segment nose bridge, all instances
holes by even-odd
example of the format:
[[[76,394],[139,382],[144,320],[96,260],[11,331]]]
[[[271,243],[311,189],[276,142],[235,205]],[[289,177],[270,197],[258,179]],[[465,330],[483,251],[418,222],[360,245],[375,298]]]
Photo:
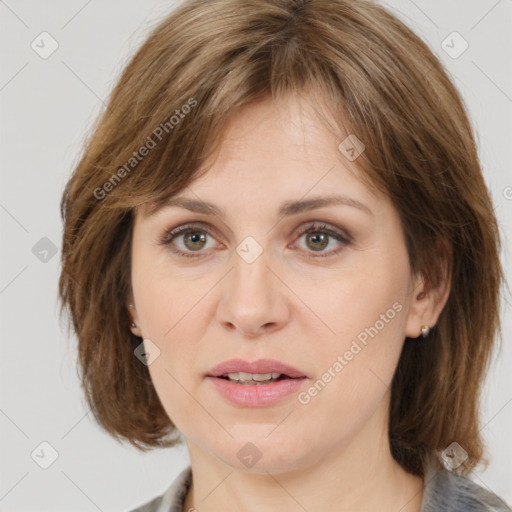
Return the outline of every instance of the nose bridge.
[[[236,251],[233,255],[233,269],[226,282],[218,313],[218,318],[224,325],[228,324],[237,328],[245,334],[254,335],[271,327],[277,327],[285,321],[287,309],[282,295],[279,290],[279,282],[268,267],[272,267],[271,252],[252,237],[247,237],[236,247]]]
[[[268,303],[272,293],[271,273],[268,268],[271,264],[270,260],[270,251],[264,247],[253,236],[247,236],[236,248],[236,253],[234,256],[234,270],[231,279],[231,284],[232,290],[237,296],[237,300],[243,302],[252,298],[252,303],[263,300]]]

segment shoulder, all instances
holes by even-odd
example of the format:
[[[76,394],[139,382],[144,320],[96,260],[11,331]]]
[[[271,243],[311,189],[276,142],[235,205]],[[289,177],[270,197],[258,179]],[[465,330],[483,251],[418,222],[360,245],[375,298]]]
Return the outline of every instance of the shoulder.
[[[512,512],[512,510],[504,501],[491,491],[479,485],[468,478],[448,471],[442,468],[432,468],[426,472],[425,479],[424,495],[422,505],[421,512]]]
[[[164,492],[164,493],[128,512],[182,512],[183,502],[191,483],[191,468],[189,465],[180,473],[172,483]]]

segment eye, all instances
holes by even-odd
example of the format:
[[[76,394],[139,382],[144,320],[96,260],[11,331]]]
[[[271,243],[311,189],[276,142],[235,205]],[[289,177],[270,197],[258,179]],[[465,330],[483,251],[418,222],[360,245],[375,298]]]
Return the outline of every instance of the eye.
[[[159,241],[159,244],[169,246],[171,250],[181,256],[194,258],[199,257],[205,252],[203,249],[208,249],[208,237],[213,237],[211,230],[207,227],[201,224],[186,224],[165,232]]]
[[[299,232],[299,239],[305,237],[306,252],[321,253],[323,254],[312,254],[307,257],[328,257],[336,255],[346,246],[351,243],[351,237],[339,231],[334,229],[323,223],[315,223],[313,224],[301,229]],[[325,248],[329,246],[333,238],[341,246],[340,248],[328,251],[324,251]]]
[[[172,251],[180,256],[192,258],[197,257],[201,257],[205,250],[213,246],[208,247],[209,238],[213,238],[212,230],[207,225],[199,224],[186,224],[176,228],[166,231],[158,241],[159,244],[169,246]],[[311,253],[308,257],[329,257],[338,254],[343,248],[351,243],[351,237],[323,223],[314,223],[300,229],[298,236],[299,239],[305,236],[306,252]],[[329,251],[324,250],[331,244],[332,239],[342,246]]]

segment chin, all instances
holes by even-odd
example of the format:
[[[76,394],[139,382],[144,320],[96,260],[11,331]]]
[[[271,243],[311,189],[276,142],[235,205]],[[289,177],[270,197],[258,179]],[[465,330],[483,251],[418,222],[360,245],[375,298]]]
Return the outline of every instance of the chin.
[[[228,443],[222,442],[212,450],[218,459],[235,470],[255,474],[276,474],[297,470],[313,463],[311,450],[314,451],[307,439],[297,436],[297,432],[283,430],[279,435],[275,424],[270,425],[266,424],[256,427],[252,425],[248,429],[243,429],[242,425],[238,425],[236,429],[230,430],[234,437]]]

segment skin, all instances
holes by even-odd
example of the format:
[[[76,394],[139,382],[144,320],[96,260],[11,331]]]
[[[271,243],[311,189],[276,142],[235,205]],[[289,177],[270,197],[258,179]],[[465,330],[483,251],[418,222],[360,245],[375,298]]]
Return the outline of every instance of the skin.
[[[269,99],[245,107],[230,123],[217,159],[208,171],[178,195],[212,202],[226,211],[225,219],[172,206],[149,217],[144,204],[136,209],[132,245],[132,295],[126,299],[136,326],[131,331],[159,347],[160,355],[148,366],[152,380],[165,411],[187,440],[194,480],[183,509],[205,512],[227,510],[274,511],[277,503],[281,511],[384,511],[419,512],[421,505],[423,480],[404,471],[391,456],[387,432],[390,383],[406,336],[419,337],[423,324],[434,326],[449,294],[449,283],[427,291],[420,276],[412,276],[400,219],[389,198],[364,185],[358,177],[357,160],[350,162],[338,149],[339,139],[320,122],[307,98],[291,97],[276,104]],[[299,369],[309,376],[300,391],[306,390],[326,372],[364,329],[374,325],[397,302],[401,308],[308,404],[300,403],[296,393],[267,408],[238,407],[225,400],[204,377],[213,366],[232,357],[245,359],[276,358]],[[333,205],[283,218],[276,216],[282,202],[340,193],[366,204],[371,214],[349,205]],[[213,230],[203,245],[179,234],[169,246],[159,244],[158,239],[168,230],[190,222],[201,222]],[[353,237],[347,245],[327,235],[325,248],[314,235],[298,233],[320,220],[331,229]],[[248,235],[254,238],[264,250],[256,260],[248,264],[235,250]],[[263,456],[252,468],[245,467],[236,454],[248,441],[254,444]],[[173,253],[171,247],[200,256],[190,258]]]

